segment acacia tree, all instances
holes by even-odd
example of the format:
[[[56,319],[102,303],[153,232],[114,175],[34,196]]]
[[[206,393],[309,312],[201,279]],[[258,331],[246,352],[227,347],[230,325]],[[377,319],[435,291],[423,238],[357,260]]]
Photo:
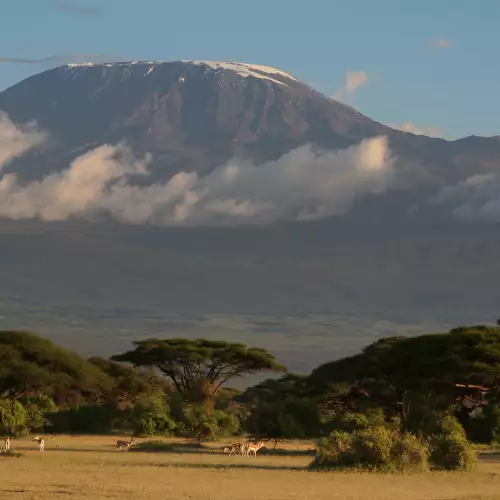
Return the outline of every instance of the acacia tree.
[[[400,414],[405,426],[409,411],[419,416],[418,411],[428,412],[431,404],[438,410],[454,407],[468,400],[474,405],[483,404],[481,392],[487,392],[498,399],[500,395],[500,328],[479,325],[456,328],[445,334],[432,334],[415,337],[392,337],[379,340],[364,349],[360,354],[324,364],[313,371],[308,380],[311,388],[318,396],[332,394],[332,402],[354,403],[354,409],[368,403],[395,409]]]
[[[134,342],[135,348],[122,354],[113,356],[111,360],[131,363],[137,366],[152,366],[158,368],[164,375],[170,379],[177,391],[184,393],[193,400],[205,403],[207,408],[211,408],[213,397],[222,386],[228,381],[246,374],[265,370],[274,371],[284,371],[284,367],[277,362],[274,356],[265,349],[257,348],[250,348],[242,344],[202,339],[149,339]]]

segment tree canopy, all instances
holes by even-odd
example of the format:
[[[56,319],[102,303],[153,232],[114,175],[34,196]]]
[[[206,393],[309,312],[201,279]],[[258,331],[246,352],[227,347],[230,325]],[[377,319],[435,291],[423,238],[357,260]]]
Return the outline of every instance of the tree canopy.
[[[221,386],[230,380],[243,375],[264,370],[275,371],[283,371],[284,367],[277,362],[274,356],[265,349],[248,347],[243,344],[202,339],[152,339],[133,342],[136,349],[111,357],[112,360],[131,363],[137,366],[154,366],[170,379],[177,391],[187,393],[194,391],[202,393],[204,398],[209,398],[215,394]]]
[[[411,393],[427,394],[438,393],[444,404],[456,401],[462,390],[487,387],[498,393],[500,389],[500,327],[473,326],[456,328],[445,334],[432,334],[415,337],[392,337],[379,340],[365,348],[360,354],[324,364],[311,373],[308,383],[318,394],[345,390],[354,386],[359,393],[386,401],[401,405],[406,394]]]
[[[59,400],[77,400],[81,397],[85,398],[104,393],[113,387],[113,380],[96,366],[77,354],[54,344],[48,340],[28,332],[18,331],[0,331],[0,396],[16,396],[44,393],[52,396]]]

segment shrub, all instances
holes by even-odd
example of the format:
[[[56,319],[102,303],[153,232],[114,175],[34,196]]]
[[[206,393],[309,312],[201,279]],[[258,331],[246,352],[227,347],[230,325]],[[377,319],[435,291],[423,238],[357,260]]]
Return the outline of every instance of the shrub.
[[[178,427],[179,434],[188,437],[194,437],[199,440],[215,440],[220,433],[218,421],[214,412],[207,415],[205,405],[187,403],[182,409],[182,420],[179,422]]]
[[[352,449],[352,458],[353,462],[369,468],[384,468],[390,465],[392,448],[395,442],[395,434],[384,427],[373,427],[356,431],[353,436]]]
[[[32,431],[37,430],[41,431],[46,426],[52,424],[45,418],[46,414],[57,412],[57,407],[50,396],[42,395],[40,396],[23,398],[20,402],[22,403],[27,413],[27,420],[28,426]]]
[[[347,465],[352,461],[351,454],[353,437],[352,433],[344,431],[334,431],[326,438],[322,438],[318,441],[317,448],[316,457],[313,464],[322,466],[331,467]]]
[[[217,410],[215,413],[215,417],[217,421],[220,434],[225,435],[235,435],[241,432],[241,423],[239,418],[237,414],[228,412],[225,412],[221,410]]]
[[[429,449],[427,445],[419,438],[411,434],[402,434],[389,428],[380,426],[359,429],[352,432],[342,431],[333,431],[328,438],[323,438],[318,442],[316,459],[312,462],[312,467],[352,467],[372,470],[401,471],[423,471],[428,470]]]
[[[28,415],[25,409],[20,402],[14,399],[0,398],[0,435],[18,436],[27,432],[28,420]]]
[[[412,470],[417,471],[425,471],[429,469],[429,463],[430,449],[426,442],[414,435],[409,433],[404,433],[394,443],[391,452],[392,459],[395,469],[402,471],[408,471]]]
[[[447,415],[437,422],[437,431],[433,434],[438,434],[442,433],[447,434],[455,434],[462,437],[462,438],[466,439],[466,435],[465,430],[461,424],[456,417],[450,415]]]
[[[462,428],[462,432],[453,432],[449,433],[443,432],[436,435],[431,438],[431,462],[436,467],[448,470],[458,470],[469,471],[474,469],[477,461],[477,455],[470,442],[466,438]]]
[[[176,423],[171,416],[170,409],[163,394],[153,394],[139,400],[132,411],[131,424],[135,435],[167,435],[173,432],[176,427]]]

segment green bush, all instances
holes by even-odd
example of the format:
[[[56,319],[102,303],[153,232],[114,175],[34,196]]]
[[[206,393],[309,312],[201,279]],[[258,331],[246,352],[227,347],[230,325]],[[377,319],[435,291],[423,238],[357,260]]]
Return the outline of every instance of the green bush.
[[[0,435],[17,436],[24,434],[28,431],[28,414],[20,402],[14,399],[6,398],[0,398]]]
[[[176,429],[176,423],[172,417],[164,394],[153,394],[139,400],[135,405],[132,411],[130,422],[132,428],[135,435],[169,435]]]
[[[238,415],[235,413],[226,412],[218,409],[215,413],[215,417],[217,421],[220,435],[227,436],[236,435],[241,432],[241,423]]]
[[[186,403],[182,409],[182,419],[178,424],[178,433],[182,436],[189,437],[193,437],[199,440],[216,440],[220,433],[219,423],[214,412],[207,414],[205,406],[202,404],[198,404]]]
[[[431,461],[433,465],[439,468],[449,470],[458,470],[469,471],[475,468],[477,461],[477,455],[470,442],[466,439],[465,434],[462,429],[462,432],[453,432],[449,433],[443,432],[436,435],[431,438]]]
[[[404,433],[394,442],[391,452],[392,461],[395,468],[400,471],[424,471],[429,470],[429,462],[430,450],[428,444],[420,438],[412,434]]]
[[[402,434],[389,428],[381,426],[375,426],[350,432],[344,431],[333,431],[328,438],[323,438],[318,442],[316,459],[312,462],[312,467],[351,468],[359,468],[371,470],[398,471],[424,471],[429,469],[429,450],[425,442],[412,434]]]
[[[374,427],[372,428],[362,429],[353,433],[352,452],[352,462],[371,468],[383,468],[391,464],[391,454],[392,448],[395,442],[395,437],[394,433],[384,427]]]
[[[336,467],[346,465],[348,465],[353,462],[352,455],[352,448],[353,434],[346,431],[333,431],[328,437],[319,439],[317,446],[316,457],[313,463],[315,465],[330,467]]]
[[[442,418],[438,422],[436,427],[438,431],[433,434],[442,434],[440,433],[449,434],[455,434],[462,437],[462,438],[466,439],[466,434],[464,428],[455,416],[447,415]]]
[[[36,430],[42,431],[44,427],[53,425],[46,419],[46,415],[57,411],[57,407],[53,400],[49,396],[41,395],[42,396],[22,398],[20,401],[27,413],[28,426],[32,432]]]

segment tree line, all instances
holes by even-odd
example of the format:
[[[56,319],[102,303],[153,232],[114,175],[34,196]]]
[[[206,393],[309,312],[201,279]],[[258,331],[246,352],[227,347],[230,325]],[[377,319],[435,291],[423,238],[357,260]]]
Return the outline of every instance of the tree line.
[[[473,461],[470,442],[491,443],[500,439],[500,327],[480,325],[456,328],[448,332],[411,337],[398,336],[380,339],[365,348],[358,354],[323,364],[307,375],[291,373],[266,350],[237,343],[199,339],[148,339],[135,342],[130,350],[110,358],[92,357],[87,359],[30,332],[0,331],[0,435],[18,436],[28,432],[81,433],[129,433],[135,435],[175,435],[207,440],[229,435],[248,434],[277,442],[282,439],[315,438],[318,444],[314,466],[382,465],[426,467],[427,462],[445,466],[444,459],[454,450],[454,467],[467,468]],[[230,387],[235,378],[265,370],[276,375],[242,391]]]

